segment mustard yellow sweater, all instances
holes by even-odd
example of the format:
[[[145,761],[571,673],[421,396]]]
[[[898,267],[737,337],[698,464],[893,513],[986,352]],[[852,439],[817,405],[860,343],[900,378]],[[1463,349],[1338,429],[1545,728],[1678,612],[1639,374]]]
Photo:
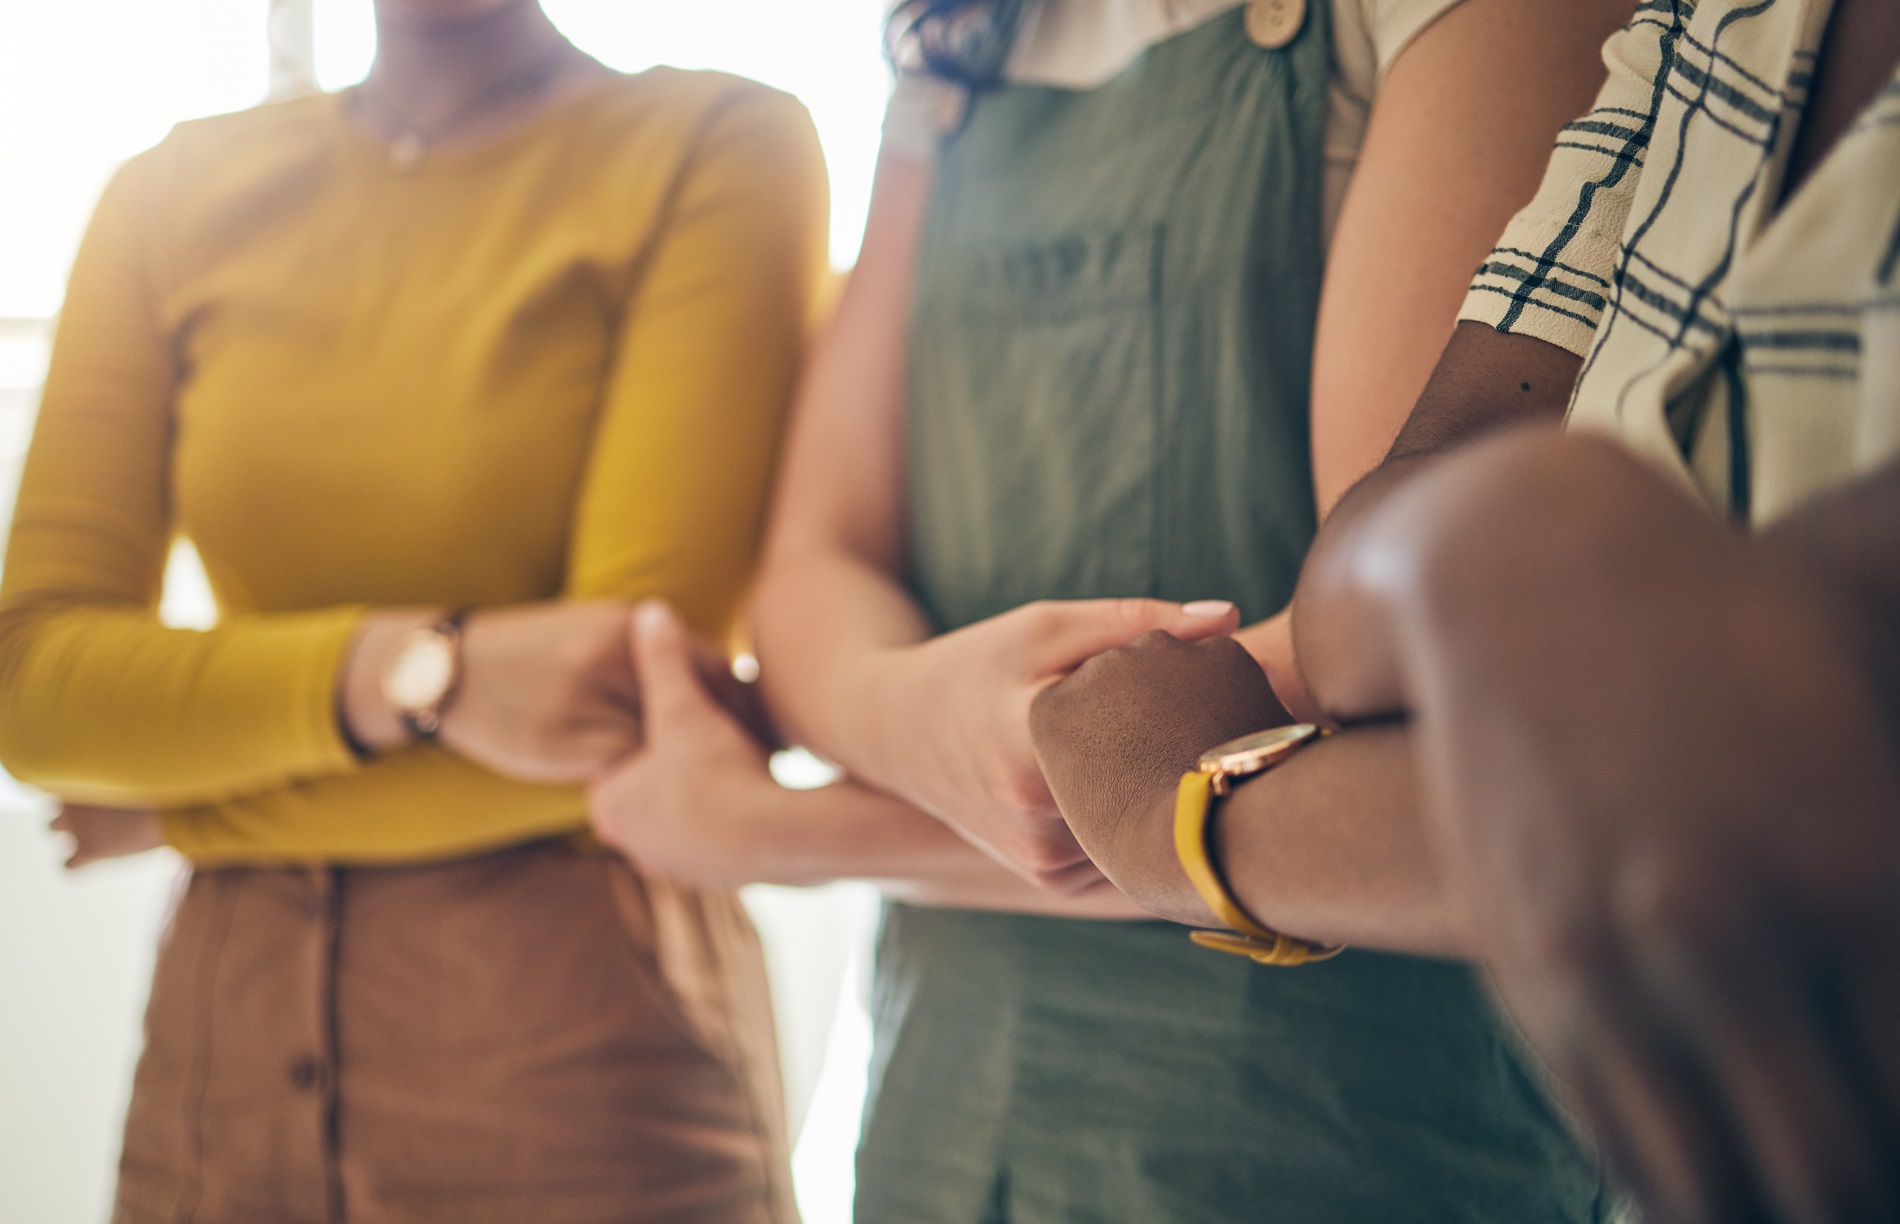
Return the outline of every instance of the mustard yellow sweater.
[[[732,77],[662,69],[590,84],[488,145],[440,151],[406,174],[348,118],[339,96],[318,96],[184,125],[121,171],[103,197],[75,265],[14,520],[0,592],[0,761],[19,778],[73,800],[164,808],[168,839],[197,862],[404,861],[460,854],[580,827],[584,807],[576,789],[513,783],[433,747],[357,762],[339,735],[335,694],[339,663],[362,609],[380,605],[498,605],[560,597],[665,595],[701,633],[728,628],[757,549],[766,490],[824,262],[827,199],[821,155],[806,113],[792,98]],[[208,633],[164,628],[154,616],[164,564],[175,535],[188,536],[203,557],[221,616]]]

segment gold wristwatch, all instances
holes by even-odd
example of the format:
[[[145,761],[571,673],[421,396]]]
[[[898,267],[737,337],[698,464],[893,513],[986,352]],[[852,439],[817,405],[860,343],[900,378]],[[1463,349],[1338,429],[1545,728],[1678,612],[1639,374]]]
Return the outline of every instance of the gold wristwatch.
[[[440,732],[444,710],[461,678],[461,644],[463,625],[469,611],[465,608],[452,611],[434,624],[408,631],[398,642],[382,680],[382,693],[414,740],[433,741]]]
[[[1195,930],[1190,937],[1199,946],[1248,957],[1260,964],[1289,967],[1330,959],[1344,950],[1342,946],[1322,946],[1280,934],[1254,919],[1232,894],[1218,866],[1213,849],[1213,819],[1217,803],[1231,792],[1234,782],[1266,771],[1325,734],[1318,727],[1299,723],[1249,735],[1214,748],[1201,756],[1196,770],[1183,776],[1178,787],[1174,831],[1177,857],[1200,897],[1231,932]]]

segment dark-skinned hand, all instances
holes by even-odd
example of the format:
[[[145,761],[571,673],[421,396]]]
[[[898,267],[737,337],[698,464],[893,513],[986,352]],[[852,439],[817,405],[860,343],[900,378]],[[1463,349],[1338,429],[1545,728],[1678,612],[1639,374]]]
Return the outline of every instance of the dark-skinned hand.
[[[1605,441],[1525,435],[1474,446],[1421,480],[1376,546],[1418,562],[1387,594],[1446,874],[1468,900],[1498,992],[1561,1078],[1606,1151],[1657,1222],[1900,1220],[1900,772],[1864,645],[1896,631],[1891,619],[1873,626],[1796,552],[1717,522],[1634,456]]]
[[[1226,636],[1188,643],[1158,630],[1090,659],[1067,678],[1043,691],[1032,706],[1030,723],[1037,755],[1054,796],[1080,844],[1102,870],[1132,900],[1160,916],[1197,925],[1217,925],[1178,866],[1172,839],[1174,792],[1182,774],[1193,769],[1200,754],[1231,739],[1290,721],[1266,676],[1245,648]]]

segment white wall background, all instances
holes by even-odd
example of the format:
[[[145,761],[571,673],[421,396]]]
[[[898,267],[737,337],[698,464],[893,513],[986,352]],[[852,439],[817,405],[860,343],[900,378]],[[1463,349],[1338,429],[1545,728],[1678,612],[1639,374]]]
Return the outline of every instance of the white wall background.
[[[0,512],[8,512],[68,265],[96,195],[119,162],[158,141],[175,121],[253,105],[266,88],[265,0],[0,0]],[[58,866],[65,850],[44,828],[51,804],[0,776],[0,1224],[99,1224],[107,1218],[118,1139],[156,936],[179,866],[166,852],[69,873]],[[631,72],[657,63],[724,69],[759,79],[798,95],[813,113],[833,176],[833,262],[850,263],[862,229],[888,75],[879,54],[880,0],[545,0],[549,13],[579,45],[614,67]],[[748,890],[772,960],[794,1121],[803,1124],[794,1165],[807,1224],[841,1224],[849,1218],[851,1168],[870,1032],[859,996],[874,899],[860,887],[808,891]],[[325,89],[360,80],[375,47],[369,0],[313,0],[316,76]],[[202,624],[213,614],[193,557],[184,555],[168,580],[166,616],[176,624]],[[811,779],[811,764],[781,761],[788,782]]]

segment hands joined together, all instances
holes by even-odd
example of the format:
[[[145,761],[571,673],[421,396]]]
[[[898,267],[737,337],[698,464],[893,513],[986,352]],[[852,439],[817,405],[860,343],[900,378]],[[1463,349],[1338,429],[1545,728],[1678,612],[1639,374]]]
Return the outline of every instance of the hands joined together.
[[[646,735],[640,675],[634,664],[633,625],[635,606],[623,601],[542,602],[475,612],[466,619],[461,642],[460,678],[443,711],[438,741],[450,751],[507,777],[542,783],[585,783],[599,779],[640,752]],[[382,693],[382,678],[404,633],[437,618],[431,612],[391,611],[366,615],[339,678],[339,719],[352,741],[377,753],[403,748],[410,736]],[[164,844],[157,812],[66,803],[51,826],[74,842],[68,867],[145,851]],[[683,664],[737,734],[756,746],[777,742],[755,688],[736,679],[723,651],[682,635]]]
[[[591,781],[639,749],[645,733],[640,684],[631,644],[634,605],[623,601],[540,602],[478,611],[467,617],[461,636],[461,675],[442,712],[439,739],[451,751],[506,776],[533,782],[570,783]],[[361,630],[342,681],[342,717],[354,740],[378,751],[406,744],[408,734],[382,694],[382,678],[406,630],[434,619],[429,613],[372,613]],[[735,679],[723,652],[707,644],[692,645],[692,663],[704,683],[752,732],[769,741],[773,733],[751,688]]]
[[[753,831],[783,796],[766,763],[778,738],[753,686],[736,680],[721,651],[693,638],[665,605],[597,601],[539,604],[477,612],[468,618],[462,636],[462,677],[443,714],[439,741],[449,750],[507,776],[538,782],[587,784],[595,831],[647,870],[704,883],[736,883],[755,876]],[[1065,822],[1030,739],[1030,707],[1041,692],[1093,657],[1148,634],[1152,654],[1160,642],[1212,641],[1232,652],[1237,612],[1229,603],[1178,604],[1142,599],[1036,603],[911,647],[881,652],[868,670],[865,702],[883,769],[869,782],[936,816],[1018,874],[1057,893],[1083,893],[1103,879]],[[354,739],[380,752],[401,746],[407,734],[382,698],[380,680],[397,641],[431,613],[374,613],[364,624],[342,682],[342,716]],[[73,866],[162,844],[156,814],[67,805],[54,827],[74,837]]]
[[[1028,880],[1059,892],[1081,891],[1100,882],[1101,873],[1076,839],[1037,758],[1030,734],[1030,709],[1041,693],[1096,656],[1152,633],[1172,634],[1184,640],[1224,639],[1238,624],[1238,609],[1223,600],[1183,604],[1134,598],[1032,603],[914,646],[885,651],[874,661],[866,704],[878,773],[866,780],[948,823],[969,840]]]
[[[1246,734],[1291,721],[1261,665],[1232,637],[1218,636],[1191,643],[1157,630],[1093,658],[1038,696],[1030,714],[1035,746],[1050,787],[1078,840],[1101,870],[1130,898],[1158,915],[1197,925],[1219,926],[1195,892],[1172,849],[1172,814],[1177,783],[1205,750]]]
[[[1753,540],[1713,521],[1614,445],[1527,434],[1469,448],[1368,518],[1360,550],[1411,562],[1327,571],[1302,588],[1301,616],[1333,606],[1382,643],[1365,653],[1324,641],[1325,619],[1302,620],[1314,696],[1342,719],[1402,719],[1411,729],[1432,843],[1497,988],[1644,1201],[1666,1218],[1892,1219],[1900,1192],[1900,786],[1892,721],[1866,652],[1891,630],[1775,534]],[[864,671],[865,714],[880,776],[863,779],[934,815],[1022,875],[1057,892],[1088,887],[1101,873],[1151,911],[1192,924],[1211,920],[1173,858],[1170,813],[1175,780],[1210,746],[1291,719],[1264,671],[1235,639],[1233,606],[1108,600],[1031,605],[920,644],[878,652]],[[754,694],[663,605],[547,604],[478,614],[467,625],[464,683],[442,724],[447,747],[508,775],[586,783],[598,833],[650,872],[731,885],[758,875],[756,829],[783,798],[766,767],[773,735]],[[76,838],[72,866],[158,844],[155,816],[71,805],[54,824]],[[368,661],[396,623],[366,628],[359,653]]]

